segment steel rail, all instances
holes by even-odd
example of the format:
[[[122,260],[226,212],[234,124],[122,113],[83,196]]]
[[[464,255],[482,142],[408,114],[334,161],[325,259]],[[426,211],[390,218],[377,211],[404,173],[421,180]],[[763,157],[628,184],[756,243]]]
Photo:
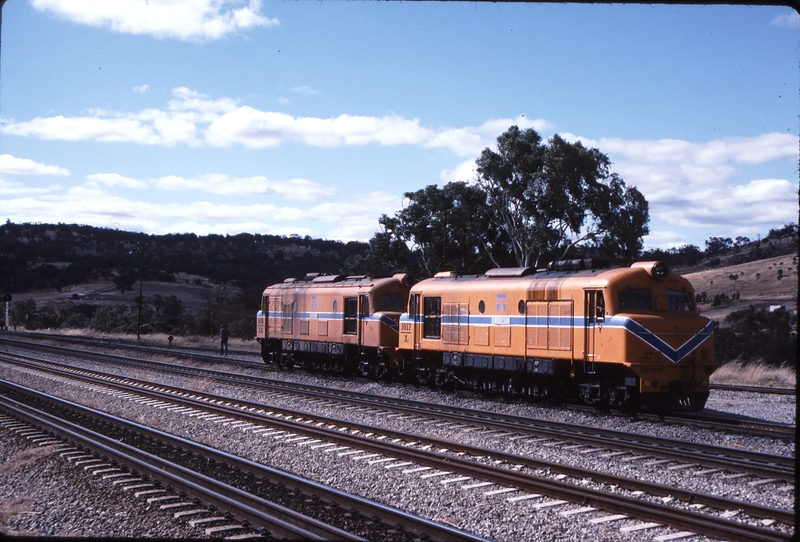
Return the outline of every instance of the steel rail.
[[[728,384],[716,383],[718,384],[710,384],[711,389],[740,392],[745,392],[784,395],[794,395],[798,392],[796,388],[773,387],[763,386]]]
[[[80,426],[33,408],[23,403],[0,395],[0,406],[10,414],[44,430],[68,440],[80,447],[94,452],[135,472],[180,492],[221,509],[226,510],[239,520],[244,521],[254,528],[267,530],[275,536],[303,540],[348,540],[361,541],[366,540],[348,532],[328,525],[204,475],[195,472]],[[124,420],[103,415],[105,421],[121,425]],[[39,392],[25,390],[40,396]]]
[[[555,497],[595,505],[606,510],[627,513],[647,521],[656,521],[708,535],[736,540],[787,540],[785,533],[671,507],[664,504],[648,502],[554,481],[540,476],[488,466],[451,456],[444,456],[398,444],[348,434],[336,428],[343,425],[355,433],[380,435],[408,443],[414,443],[478,457],[489,457],[513,465],[520,465],[533,469],[545,469],[579,479],[585,478],[635,491],[644,491],[652,495],[672,496],[682,501],[707,505],[722,510],[739,509],[754,517],[774,519],[788,525],[794,525],[794,512],[632,479],[466,445],[375,427],[326,418],[293,410],[278,409],[255,403],[207,394],[205,400],[197,399],[201,394],[196,391],[183,389],[142,381],[147,389],[83,377],[97,384],[108,386],[193,408],[206,409],[241,420],[267,425],[360,449],[486,480],[502,479],[502,483],[532,492],[541,491]],[[315,420],[314,424],[271,417],[270,413],[292,418]],[[331,427],[319,427],[320,422]]]
[[[19,385],[0,380],[0,387],[5,386],[19,392],[104,421],[121,427],[125,429],[211,459],[229,466],[233,469],[282,485],[290,489],[296,489],[307,495],[315,495],[325,501],[334,502],[349,510],[354,510],[370,518],[377,517],[387,524],[400,526],[405,530],[434,541],[477,542],[488,542],[485,538],[376,502],[243,458],[225,452],[208,446],[127,420]],[[363,540],[347,532],[349,539]],[[296,512],[286,509],[293,514],[304,517]]]
[[[501,414],[446,405],[420,403],[403,399],[374,396],[358,396],[349,391],[329,390],[307,390],[304,385],[297,386],[292,383],[270,382],[269,387],[297,393],[298,389],[310,396],[376,408],[384,408],[420,416],[425,416],[519,433],[540,436],[599,447],[630,451],[685,462],[697,461],[708,466],[727,468],[780,479],[791,482],[795,481],[795,458],[779,455],[693,442],[677,442],[672,439],[566,423],[540,420],[507,414]]]
[[[220,361],[220,356],[202,353],[202,351],[210,351],[214,348],[193,348],[185,346],[173,346],[165,347],[152,344],[142,344],[141,340],[134,340],[67,336],[56,334],[28,332],[24,336],[44,340],[53,340],[61,342],[91,346],[99,345],[104,347],[127,348],[139,351],[194,358],[213,361]],[[709,389],[716,390],[784,395],[795,395],[797,392],[796,388],[735,384],[709,383]],[[260,353],[256,350],[230,350],[229,354],[258,357],[259,361],[253,362],[253,364],[262,367],[268,367],[260,359]],[[251,363],[245,360],[236,359],[240,363]],[[236,358],[227,358],[228,361]],[[13,339],[4,339],[9,341]]]

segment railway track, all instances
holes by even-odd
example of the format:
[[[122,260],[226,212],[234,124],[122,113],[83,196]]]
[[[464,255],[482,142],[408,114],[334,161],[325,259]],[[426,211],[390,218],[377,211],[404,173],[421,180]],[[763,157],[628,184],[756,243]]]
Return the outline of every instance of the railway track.
[[[798,391],[794,388],[773,387],[759,386],[755,386],[732,384],[710,384],[711,389],[741,392],[758,393],[780,395],[795,395]]]
[[[181,356],[208,361],[220,361],[220,359],[227,359],[233,362],[242,362],[247,363],[247,358],[254,358],[253,363],[258,366],[267,367],[261,360],[258,350],[230,350],[228,358],[222,358],[216,353],[216,349],[187,347],[178,345],[163,347],[144,343],[140,340],[131,340],[115,338],[94,338],[67,336],[50,333],[29,332],[24,335],[26,339],[33,338],[37,340],[49,340],[72,344],[77,344],[95,347],[99,346],[117,348],[121,347],[144,353],[155,353],[176,356]],[[732,384],[712,383],[708,386],[713,390],[784,395],[795,395],[797,392],[796,388],[760,386]]]
[[[618,460],[633,459],[644,460],[648,458],[663,461],[669,460],[681,464],[695,463],[707,469],[716,468],[794,483],[795,476],[795,458],[699,443],[676,442],[672,439],[608,430],[581,425],[541,420],[401,399],[357,393],[348,391],[225,373],[208,369],[172,365],[142,360],[120,359],[115,356],[102,358],[117,363],[141,365],[155,368],[159,371],[193,377],[207,377],[239,386],[244,385],[258,390],[304,397],[314,400],[325,400],[358,407],[378,409],[389,415],[397,413],[492,430],[509,432],[518,436],[545,439],[548,444],[557,443],[563,446],[585,446],[584,453],[618,453]],[[37,363],[35,360],[17,357],[19,362]],[[64,366],[52,364],[56,369],[69,370]]]
[[[781,437],[794,440],[796,432],[796,426],[732,416],[707,415],[702,413],[658,413],[640,412],[635,415],[645,420],[690,423],[699,427],[725,431],[730,430],[754,436]],[[221,358],[217,355],[211,356],[203,354],[180,352],[170,349],[143,347],[134,347],[139,352],[154,353],[187,358],[203,362],[211,362],[215,363],[226,362],[260,370],[270,370],[261,361],[251,362],[229,358]],[[129,358],[115,355],[95,352],[89,353],[63,347],[31,343],[0,337],[0,342],[15,346],[59,352],[66,355],[91,355],[99,359],[128,363]],[[68,338],[69,342],[86,345],[97,346],[98,343],[85,339]],[[595,412],[596,408],[577,405],[569,405],[566,407],[585,412]],[[245,383],[250,383],[257,379],[250,377],[229,375],[229,377]],[[140,359],[135,363],[150,364],[164,368],[168,364]],[[202,370],[176,365],[177,369],[165,369],[189,372]],[[211,371],[211,375],[223,377],[228,374],[220,371]],[[300,389],[304,385],[288,383],[284,385]],[[627,416],[626,414],[616,413],[616,415]],[[329,388],[317,388],[324,391]],[[101,341],[102,345],[107,341]]]
[[[228,417],[247,424],[260,424],[280,432],[326,442],[362,453],[382,455],[397,461],[412,463],[440,471],[442,476],[451,475],[502,485],[537,496],[546,495],[551,498],[586,504],[606,511],[627,514],[646,521],[655,521],[721,538],[758,540],[784,539],[786,534],[669,506],[652,501],[642,502],[636,498],[616,496],[522,472],[488,466],[450,455],[446,457],[427,451],[432,448],[479,457],[487,457],[512,465],[521,465],[530,470],[550,470],[577,480],[590,478],[600,482],[654,495],[678,495],[679,499],[724,510],[741,509],[755,517],[772,518],[788,525],[793,524],[793,512],[770,509],[737,501],[643,483],[637,481],[502,453],[388,430],[300,414],[295,411],[280,412],[271,407],[220,397],[212,397],[189,390],[172,389],[148,382],[110,382],[108,377],[84,374],[80,378],[95,385],[118,387],[120,393],[134,393],[148,396],[151,400],[164,402],[178,409],[213,409],[215,415]],[[364,434],[383,438],[364,438]],[[341,425],[346,425],[348,432],[343,431]]]
[[[682,443],[667,439],[588,427],[576,424],[559,423],[471,410],[448,406],[357,393],[346,391],[223,373],[211,370],[161,364],[157,362],[144,361],[144,366],[154,366],[161,372],[192,376],[211,377],[221,382],[243,385],[275,393],[304,396],[311,399],[321,399],[361,407],[381,409],[388,414],[399,412],[408,415],[514,433],[519,436],[529,436],[566,446],[585,445],[585,453],[614,452],[622,456],[620,460],[654,458],[661,461],[671,460],[681,464],[696,463],[704,467],[730,470],[736,473],[749,473],[757,476],[793,482],[795,477],[794,458],[697,443]],[[139,361],[123,360],[123,362],[139,365]],[[19,357],[19,361],[34,361]]]
[[[299,491],[315,498],[315,504],[321,501],[333,503],[341,509],[357,513],[368,526],[356,525],[364,534],[389,531],[395,540],[413,540],[421,536],[428,540],[450,540],[468,542],[486,541],[479,537],[373,502],[225,453],[221,451],[43,393],[2,381],[0,385],[4,393],[0,397],[0,408],[11,416],[68,441],[77,448],[90,451],[83,455],[97,460],[95,468],[120,471],[115,465],[123,466],[137,475],[128,479],[134,489],[157,487],[147,493],[181,493],[159,501],[159,497],[150,497],[157,502],[180,500],[162,505],[172,508],[191,508],[180,513],[205,514],[208,508],[199,508],[191,499],[200,500],[214,510],[224,510],[226,515],[212,517],[213,521],[229,520],[232,515],[240,524],[232,528],[249,528],[280,538],[311,540],[364,540],[368,538],[323,522],[267,500],[236,486],[238,477],[248,480],[251,486],[263,485],[265,481],[276,487]],[[181,464],[191,463],[186,454],[202,460],[209,474],[197,472]],[[235,473],[235,477],[226,481],[209,475],[215,471]],[[374,526],[376,518],[382,525]],[[134,446],[124,441],[137,442]]]

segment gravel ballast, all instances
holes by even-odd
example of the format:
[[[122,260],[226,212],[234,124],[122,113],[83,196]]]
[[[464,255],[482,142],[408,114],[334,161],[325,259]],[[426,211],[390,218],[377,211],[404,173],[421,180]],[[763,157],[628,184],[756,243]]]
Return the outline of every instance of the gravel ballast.
[[[601,511],[566,518],[559,513],[581,505],[572,504],[536,510],[535,505],[548,499],[538,499],[509,503],[506,495],[485,496],[484,492],[499,488],[465,489],[461,486],[476,482],[441,484],[454,476],[423,478],[426,473],[403,473],[403,468],[387,469],[384,464],[353,460],[321,448],[282,443],[282,439],[172,413],[58,379],[47,378],[1,366],[0,377],[67,398],[178,435],[193,439],[296,474],[439,521],[443,521],[488,538],[499,540],[551,539],[568,540],[631,540],[630,536],[620,532],[620,527],[637,523],[629,519],[605,524],[591,525],[588,520],[606,515]],[[744,481],[722,481],[714,477],[691,476],[659,468],[646,468],[636,462],[604,461],[557,447],[536,446],[474,431],[465,431],[412,420],[400,420],[340,406],[333,406],[235,388],[210,381],[163,376],[159,379],[166,383],[360,423],[380,425],[403,431],[414,432],[567,464],[575,464],[626,476],[651,480],[743,500],[787,508],[793,507],[794,488],[785,484],[751,487]],[[513,404],[432,392],[426,389],[318,378],[310,375],[268,372],[267,376],[387,395],[455,404],[463,407],[506,412],[546,419],[606,426],[613,429],[686,439],[789,455],[794,455],[794,445],[781,440],[729,435],[730,442],[720,442],[720,432],[702,430],[682,425],[645,422],[630,423],[621,417],[578,413],[555,407],[526,404]],[[759,412],[761,395],[743,415],[793,423],[794,396],[772,396],[763,418]],[[746,409],[741,393],[714,391],[708,407],[721,410],[727,394],[736,394],[738,407]],[[155,372],[137,369],[131,377],[155,379]],[[647,531],[647,538],[676,531],[661,528]],[[79,365],[102,371],[102,364],[81,361]],[[134,536],[102,533],[102,526],[99,533],[79,536]],[[589,481],[573,481],[587,487],[597,487]],[[712,406],[718,393],[720,406]],[[124,373],[115,367],[113,372]]]
[[[0,517],[0,528],[4,535],[18,537],[92,537],[115,538],[207,538],[203,531],[173,519],[171,514],[132,496],[118,487],[75,466],[55,452],[64,445],[53,445],[40,447],[0,424]]]

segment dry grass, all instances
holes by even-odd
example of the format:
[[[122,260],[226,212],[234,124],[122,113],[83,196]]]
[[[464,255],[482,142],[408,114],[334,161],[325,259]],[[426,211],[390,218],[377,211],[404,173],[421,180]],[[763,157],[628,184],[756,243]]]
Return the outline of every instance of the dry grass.
[[[136,334],[118,333],[103,333],[88,329],[58,329],[36,330],[46,333],[68,336],[113,339],[128,341],[137,341]],[[220,349],[219,337],[197,336],[174,336],[172,345],[187,347],[202,347]],[[138,341],[144,344],[153,345],[161,347],[169,345],[168,335],[159,333],[145,334]],[[231,337],[229,341],[229,348],[233,349],[258,351],[258,344],[253,340],[240,339]]]
[[[721,384],[729,384],[750,385],[771,387],[796,388],[796,371],[786,365],[778,366],[769,365],[762,362],[745,363],[740,361],[734,361],[725,364],[715,371],[710,379],[712,383]]]

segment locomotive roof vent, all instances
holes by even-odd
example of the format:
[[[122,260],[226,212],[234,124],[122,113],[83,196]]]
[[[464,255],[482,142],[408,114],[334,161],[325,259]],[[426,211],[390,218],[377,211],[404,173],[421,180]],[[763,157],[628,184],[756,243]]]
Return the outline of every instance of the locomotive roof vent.
[[[338,282],[346,278],[342,275],[333,275],[317,274],[313,274],[317,276],[312,277],[312,282],[317,283],[327,283]]]
[[[452,271],[441,271],[443,272],[439,272],[434,275],[435,278],[455,278],[460,276],[460,274],[456,272]]]
[[[607,260],[592,258],[585,258],[583,259],[561,260],[550,262],[547,266],[547,271],[573,271],[589,269],[602,269],[607,268],[611,265]]]
[[[287,283],[293,283],[298,281],[298,279],[296,278],[287,278],[282,282]]]
[[[536,273],[536,269],[532,267],[517,267],[513,268],[497,268],[491,269],[485,272],[484,276],[489,277],[524,277]]]
[[[647,261],[645,262],[636,262],[631,265],[631,268],[642,268],[646,269],[648,273],[655,278],[661,280],[665,279],[669,273],[669,267],[662,261]]]

